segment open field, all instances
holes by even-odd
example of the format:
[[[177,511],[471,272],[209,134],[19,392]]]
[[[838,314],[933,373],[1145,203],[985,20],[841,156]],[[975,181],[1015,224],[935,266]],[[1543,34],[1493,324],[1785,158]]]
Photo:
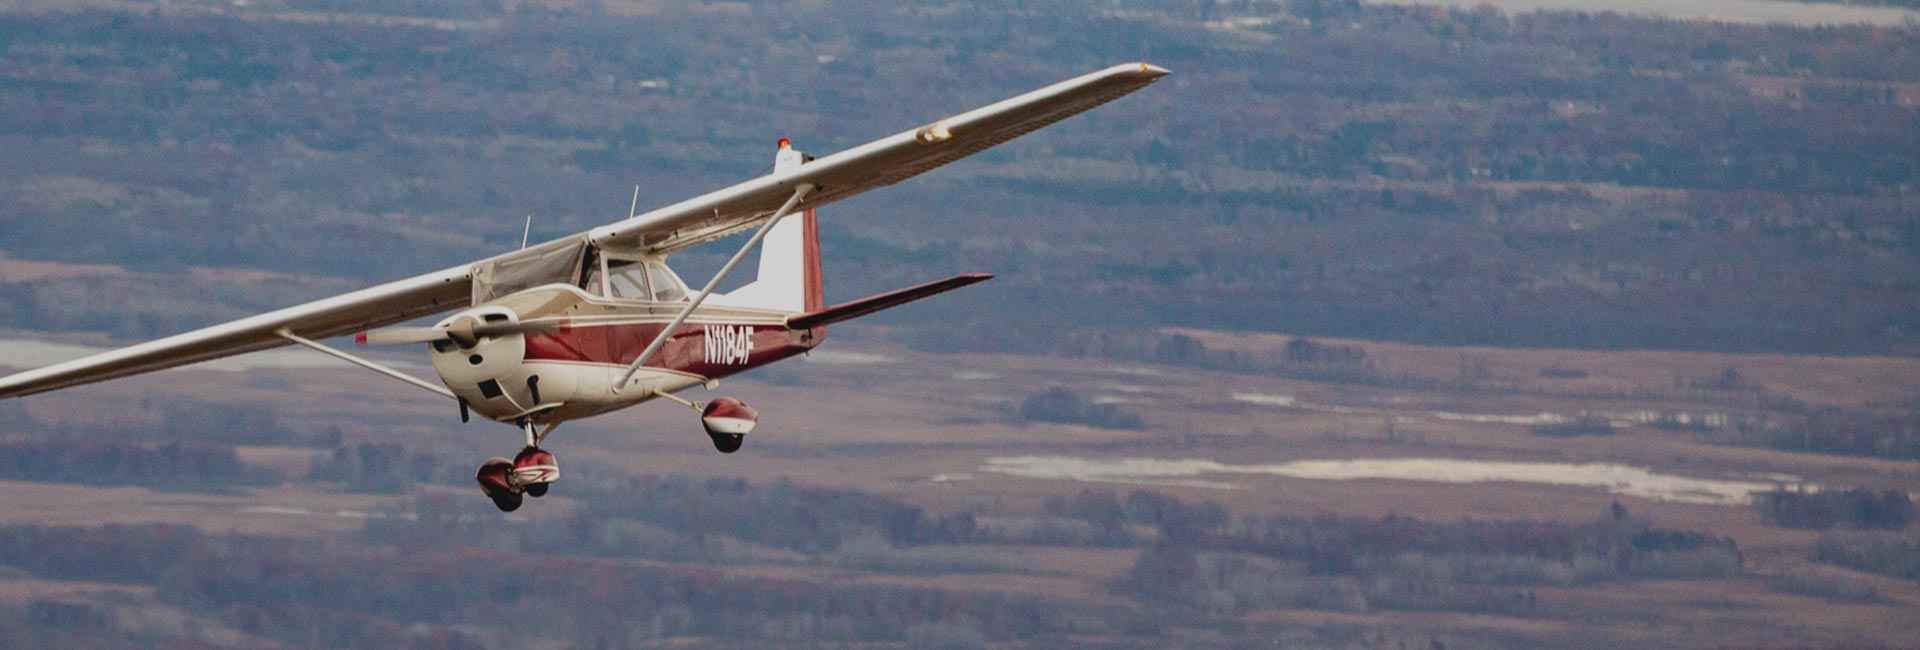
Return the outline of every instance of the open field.
[[[1654,411],[1741,412],[1719,403],[1574,397],[1579,387],[1671,389],[1677,377],[1712,376],[1729,367],[1766,390],[1815,406],[1886,404],[1920,393],[1920,362],[1912,359],[1436,348],[1346,341],[1398,375],[1449,378],[1463,367],[1541,389],[1507,395],[1355,386],[1092,359],[916,353],[888,343],[877,329],[852,329],[810,358],[729,382],[721,391],[755,404],[765,419],[742,454],[713,453],[691,414],[664,403],[565,426],[550,442],[568,472],[554,494],[498,521],[509,528],[565,524],[583,512],[568,488],[626,475],[674,475],[834,488],[908,503],[936,516],[971,512],[988,526],[1024,521],[1085,490],[1151,490],[1190,502],[1218,502],[1231,517],[1411,517],[1436,522],[1516,520],[1581,524],[1603,518],[1616,501],[1636,518],[1733,539],[1742,556],[1735,578],[1538,586],[1528,615],[1258,608],[1234,614],[1253,630],[1356,629],[1502,645],[1515,642],[1576,645],[1583,635],[1659,645],[1917,643],[1903,617],[1920,604],[1920,584],[1819,565],[1807,558],[1820,533],[1771,526],[1739,496],[1745,488],[1920,490],[1920,462],[1799,453],[1713,444],[1697,433],[1629,423],[1606,436],[1536,436],[1535,425],[1578,414]],[[21,424],[72,431],[161,427],[165,405],[190,405],[215,415],[229,409],[266,409],[289,431],[336,430],[343,445],[386,441],[457,468],[514,448],[515,432],[495,424],[458,425],[451,407],[351,369],[184,370],[47,395],[11,405],[14,439],[37,435]],[[465,517],[489,515],[490,508],[458,479],[385,495],[352,494],[308,471],[330,454],[324,449],[256,445],[239,448],[242,461],[287,476],[284,486],[199,493],[53,483],[7,483],[16,505],[0,511],[0,525],[182,524],[213,532],[351,540],[374,519],[405,517],[424,497]],[[900,574],[762,550],[742,562],[696,563],[708,571],[827,585],[891,585],[1054,599],[1090,607],[1144,606],[1113,586],[1125,580],[1139,550],[1011,544],[961,570]],[[1019,421],[1020,402],[1053,387],[1141,415],[1145,427],[1131,431]],[[1287,337],[1186,331],[1212,348],[1254,352],[1287,344]],[[1858,602],[1781,591],[1813,579],[1874,594]],[[84,601],[126,591],[76,584],[48,592]],[[0,577],[4,589],[40,589],[40,577]],[[1578,380],[1541,379],[1545,368],[1583,369]]]

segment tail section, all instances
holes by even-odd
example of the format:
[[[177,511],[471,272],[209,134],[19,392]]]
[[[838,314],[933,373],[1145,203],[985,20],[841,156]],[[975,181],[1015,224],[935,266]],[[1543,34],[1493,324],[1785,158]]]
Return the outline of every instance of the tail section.
[[[818,236],[818,226],[814,209],[808,209],[801,215],[803,268],[803,294],[805,311],[814,311],[826,307]]]
[[[754,282],[726,294],[716,294],[708,301],[713,304],[772,309],[796,313],[817,311],[825,307],[815,210],[809,209],[785,219],[768,233],[761,245],[758,274]],[[775,174],[809,162],[813,157],[792,148],[788,139],[781,138],[775,162]]]

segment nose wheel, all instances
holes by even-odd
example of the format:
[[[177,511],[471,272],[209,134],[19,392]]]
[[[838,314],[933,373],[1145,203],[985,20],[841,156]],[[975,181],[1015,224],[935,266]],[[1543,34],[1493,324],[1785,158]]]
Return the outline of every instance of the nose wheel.
[[[545,495],[551,483],[557,479],[559,475],[556,458],[549,451],[536,447],[529,447],[522,450],[513,461],[514,466],[511,479],[526,495],[538,498]]]
[[[522,491],[512,483],[514,464],[510,459],[496,457],[485,462],[478,471],[476,479],[485,495],[503,512],[513,512],[521,506],[523,501]]]
[[[544,496],[559,476],[556,456],[538,446],[557,424],[550,424],[537,432],[532,422],[524,422],[523,427],[527,434],[527,445],[512,459],[497,457],[483,463],[475,477],[484,494],[503,512],[513,512],[520,507],[527,496],[538,498]]]

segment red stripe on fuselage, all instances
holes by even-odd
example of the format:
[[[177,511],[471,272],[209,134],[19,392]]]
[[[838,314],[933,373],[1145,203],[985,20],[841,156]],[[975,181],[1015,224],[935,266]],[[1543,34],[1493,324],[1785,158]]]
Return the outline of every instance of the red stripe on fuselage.
[[[823,337],[823,328],[795,330],[772,324],[712,323],[688,323],[681,326],[674,335],[649,361],[647,366],[709,377],[723,377],[797,355],[817,346]],[[525,360],[599,363],[620,366],[629,365],[664,328],[667,323],[645,323],[598,325],[585,325],[575,322],[570,328],[528,333]],[[724,349],[708,349],[709,326],[718,334],[725,335],[733,345]],[[743,352],[743,336],[751,339],[750,352]]]

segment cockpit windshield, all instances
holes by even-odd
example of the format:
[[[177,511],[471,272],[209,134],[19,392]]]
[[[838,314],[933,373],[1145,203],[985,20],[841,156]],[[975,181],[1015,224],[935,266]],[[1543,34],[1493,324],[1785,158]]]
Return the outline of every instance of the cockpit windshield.
[[[679,278],[661,261],[653,259],[607,259],[604,265],[592,270],[584,288],[588,293],[616,299],[661,302],[673,302],[685,300],[687,296],[686,288]]]

